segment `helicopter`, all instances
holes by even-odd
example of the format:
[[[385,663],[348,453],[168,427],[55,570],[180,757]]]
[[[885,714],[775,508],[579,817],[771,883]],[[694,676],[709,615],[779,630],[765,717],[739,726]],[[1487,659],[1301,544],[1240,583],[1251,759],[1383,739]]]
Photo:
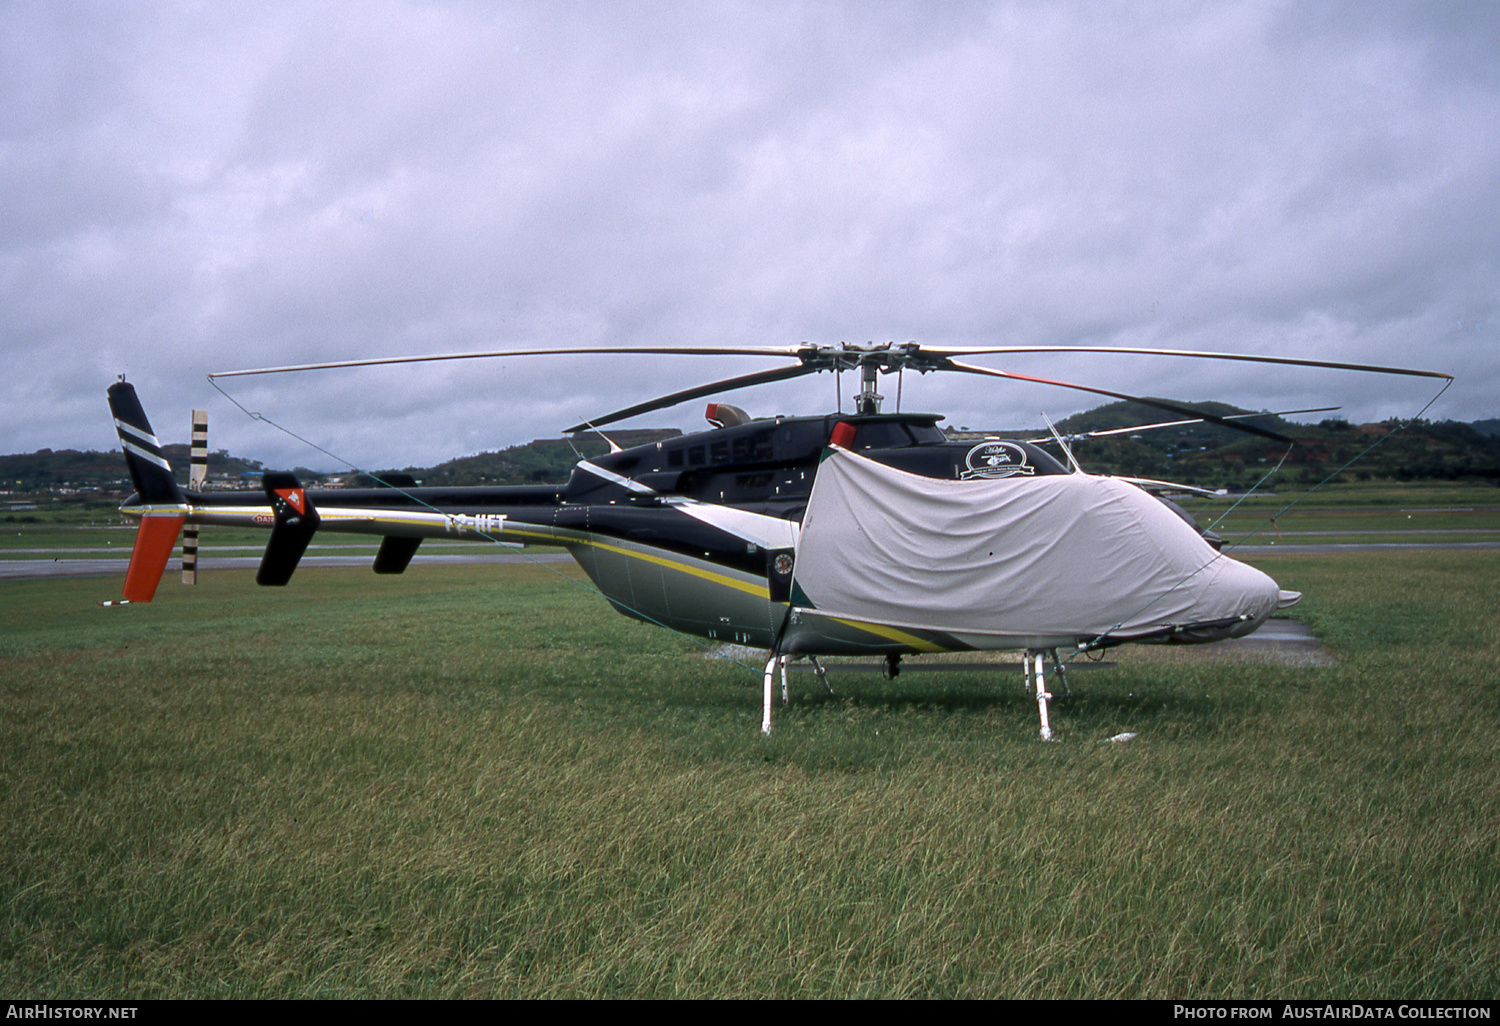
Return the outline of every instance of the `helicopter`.
[[[1221,551],[1223,542],[1143,481],[1086,474],[1055,430],[1067,463],[1027,439],[949,440],[936,413],[882,412],[879,375],[957,371],[1114,397],[1289,444],[1276,430],[1177,403],[966,363],[959,357],[1030,352],[1120,353],[1321,368],[1446,379],[1441,372],[1246,354],[1087,346],[936,347],[911,342],[765,347],[584,347],[370,359],[216,372],[208,379],[438,360],[571,355],[755,355],[792,363],[675,392],[569,427],[571,435],[692,400],[814,373],[858,373],[861,387],[851,412],[756,418],[725,402],[708,403],[709,429],[579,460],[566,484],[421,488],[410,476],[386,474],[375,488],[309,489],[289,472],[266,472],[260,496],[206,490],[196,467],[187,490],[178,485],[132,385],[121,379],[107,393],[135,492],[120,509],[140,522],[124,586],[124,602],[150,602],[183,529],[204,525],[266,528],[271,533],[255,579],[262,586],[285,586],[317,531],[379,536],[374,573],[401,574],[426,538],[448,538],[565,547],[611,606],[624,615],[713,641],[767,650],[762,686],[762,732],[771,732],[775,670],[786,703],[788,663],[805,658],[826,682],[821,656],[878,656],[894,677],[904,656],[957,651],[1020,650],[1042,740],[1052,740],[1046,662],[1063,676],[1061,652],[1082,653],[1128,643],[1202,644],[1246,636],[1302,597]]]

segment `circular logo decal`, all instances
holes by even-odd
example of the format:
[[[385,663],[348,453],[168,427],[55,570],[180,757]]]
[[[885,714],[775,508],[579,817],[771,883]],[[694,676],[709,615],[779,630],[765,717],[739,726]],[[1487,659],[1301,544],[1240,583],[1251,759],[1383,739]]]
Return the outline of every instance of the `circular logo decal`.
[[[1019,475],[1033,475],[1036,469],[1028,464],[1025,450],[1018,445],[1006,442],[985,442],[970,449],[965,460],[967,470],[960,475],[964,479],[982,478],[987,479],[996,479]]]

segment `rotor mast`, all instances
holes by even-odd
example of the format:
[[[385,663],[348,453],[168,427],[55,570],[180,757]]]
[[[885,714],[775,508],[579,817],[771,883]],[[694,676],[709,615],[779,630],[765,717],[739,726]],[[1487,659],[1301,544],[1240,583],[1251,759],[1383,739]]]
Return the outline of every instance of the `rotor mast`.
[[[894,350],[891,343],[869,343],[864,345],[841,343],[838,349],[814,348],[801,354],[805,364],[826,363],[837,369],[859,367],[862,383],[859,392],[854,398],[856,413],[860,415],[878,414],[884,397],[877,391],[877,376],[882,371],[888,373],[903,368],[911,356],[906,347]]]
[[[861,390],[855,398],[856,404],[856,411],[860,416],[880,413],[880,405],[884,397],[877,392],[876,387],[878,364],[876,360],[867,354],[860,359],[861,379]]]

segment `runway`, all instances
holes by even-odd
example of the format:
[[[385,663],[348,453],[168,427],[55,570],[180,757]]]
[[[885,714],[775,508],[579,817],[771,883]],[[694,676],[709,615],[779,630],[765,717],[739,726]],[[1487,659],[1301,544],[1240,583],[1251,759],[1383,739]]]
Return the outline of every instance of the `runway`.
[[[119,556],[74,558],[61,556],[50,559],[0,559],[0,580],[60,577],[119,576],[123,581],[128,561],[128,551]],[[572,562],[572,557],[565,553],[554,552],[530,554],[509,550],[502,552],[483,552],[417,554],[412,560],[412,566],[439,566],[446,565],[544,563],[550,564]],[[199,553],[199,570],[205,574],[225,570],[255,570],[260,564],[260,556],[228,556]],[[337,567],[370,567],[374,558],[373,548],[367,555],[320,555],[311,553],[302,559],[299,568]],[[176,572],[181,562],[175,556],[167,571],[168,575]]]
[[[1444,541],[1440,542],[1388,542],[1329,544],[1278,544],[1244,545],[1230,549],[1227,545],[1224,553],[1242,561],[1252,559],[1257,555],[1333,554],[1343,552],[1378,552],[1420,550],[1460,551],[1464,550],[1485,551],[1500,550],[1500,541],[1479,541],[1471,542]]]

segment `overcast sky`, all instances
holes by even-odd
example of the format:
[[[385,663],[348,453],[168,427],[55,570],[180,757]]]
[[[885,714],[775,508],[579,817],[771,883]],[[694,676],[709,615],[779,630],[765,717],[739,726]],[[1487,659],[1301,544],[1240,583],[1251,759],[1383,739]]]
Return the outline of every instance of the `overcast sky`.
[[[839,343],[1144,345],[1396,364],[1452,372],[1459,379],[1426,416],[1467,421],[1499,416],[1500,4],[1484,2],[704,2],[203,2],[3,0],[0,20],[0,451],[116,447],[103,392],[122,373],[135,384],[163,440],[186,440],[190,408],[209,409],[211,445],[273,464],[333,468],[334,461],[239,411],[204,379],[207,372],[320,360],[534,346]],[[422,464],[556,434],[572,422],[668,391],[781,364],[738,359],[570,357],[295,374],[220,382],[239,402],[360,467]],[[1356,422],[1416,414],[1437,389],[1430,381],[1153,358],[1035,355],[975,362],[1134,393],[1274,409],[1337,404]],[[1032,426],[1103,401],[1062,389],[958,376],[907,378],[902,405],[974,427]],[[756,414],[826,412],[837,400],[833,379],[821,376],[724,396]],[[641,419],[639,426],[704,427],[700,401]]]

